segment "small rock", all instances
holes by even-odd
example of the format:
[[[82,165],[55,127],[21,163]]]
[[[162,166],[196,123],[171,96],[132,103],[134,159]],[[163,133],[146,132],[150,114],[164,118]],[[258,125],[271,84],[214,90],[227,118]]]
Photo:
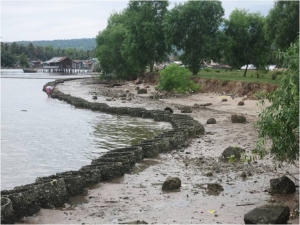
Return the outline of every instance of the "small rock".
[[[163,182],[162,190],[172,190],[179,189],[181,186],[181,180],[177,177],[168,177],[164,183]]]
[[[222,156],[223,159],[228,160],[232,155],[236,158],[234,159],[239,159],[241,158],[241,154],[245,152],[245,150],[239,147],[234,147],[230,146],[228,147],[223,151]]]
[[[93,96],[92,99],[97,100],[97,96]]]
[[[207,120],[207,124],[216,124],[216,119],[214,118],[210,118]]]
[[[143,88],[141,90],[140,88],[137,92],[137,94],[147,94],[147,89]]]
[[[243,100],[242,102],[241,100],[239,103],[238,101],[238,106],[243,106],[244,104]]]
[[[209,172],[204,175],[208,177],[214,176],[213,175],[213,173],[211,172]]]
[[[223,97],[222,102],[227,102],[227,100],[228,99],[224,98]]]
[[[205,104],[200,104],[200,106],[209,106],[213,104],[211,103],[203,103]]]
[[[245,171],[243,171],[240,175],[240,177],[245,178],[247,177],[247,175]]]
[[[169,111],[171,113],[175,112],[169,107],[167,107],[163,110],[165,111]]]
[[[231,115],[231,119],[232,123],[245,123],[246,122],[246,118],[244,116],[238,115],[234,114],[236,115]]]
[[[187,106],[181,108],[181,113],[192,113],[192,108]]]
[[[140,90],[140,87],[136,86],[138,87],[135,87],[135,90]]]

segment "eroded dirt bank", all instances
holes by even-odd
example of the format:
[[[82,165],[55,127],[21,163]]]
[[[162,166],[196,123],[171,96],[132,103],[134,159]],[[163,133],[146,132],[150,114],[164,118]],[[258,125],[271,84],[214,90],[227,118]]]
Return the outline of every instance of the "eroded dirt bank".
[[[206,134],[191,140],[185,148],[174,150],[169,153],[161,154],[156,159],[145,159],[134,167],[131,173],[117,179],[101,183],[89,188],[88,195],[72,198],[71,203],[63,208],[54,210],[42,209],[36,217],[27,218],[24,223],[50,224],[125,223],[137,221],[144,221],[148,223],[199,223],[211,224],[224,223],[242,224],[244,214],[254,208],[269,202],[281,202],[288,205],[293,209],[298,202],[299,193],[287,196],[272,196],[268,194],[269,180],[284,174],[286,169],[293,172],[295,176],[299,178],[298,171],[291,167],[274,170],[274,165],[268,157],[251,164],[239,162],[232,163],[220,161],[218,158],[227,146],[238,146],[244,148],[248,156],[255,147],[257,137],[257,133],[253,127],[257,113],[262,108],[253,100],[246,100],[244,106],[237,106],[240,97],[232,99],[224,96],[228,99],[227,103],[220,100],[225,97],[217,93],[205,93],[177,98],[173,98],[158,100],[149,100],[149,94],[136,95],[136,86],[145,87],[146,84],[135,85],[130,83],[120,86],[109,88],[90,79],[84,79],[65,82],[57,86],[60,91],[95,102],[104,102],[111,106],[142,107],[148,109],[163,109],[168,106],[174,109],[174,113],[180,113],[180,108],[184,105],[193,106],[194,104],[213,103],[208,107],[193,108],[193,112],[188,114],[205,126]],[[168,176],[175,176],[180,178],[182,182],[182,190],[175,192],[162,192],[161,186]],[[245,115],[248,122],[244,124],[232,124],[229,117],[234,113],[239,113]],[[225,189],[219,193],[207,193],[207,183],[218,183]],[[217,124],[206,124],[207,118],[216,118]],[[124,99],[125,90],[132,100]],[[297,225],[300,220],[296,219],[288,221]],[[154,91],[153,86],[149,85],[148,93]],[[97,95],[97,99],[92,98]]]

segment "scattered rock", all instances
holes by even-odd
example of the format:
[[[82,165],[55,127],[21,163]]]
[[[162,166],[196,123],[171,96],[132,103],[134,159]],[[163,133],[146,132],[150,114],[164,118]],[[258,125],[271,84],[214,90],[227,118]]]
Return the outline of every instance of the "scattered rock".
[[[222,102],[227,102],[227,100],[228,99],[224,98],[223,97]]]
[[[209,172],[204,175],[208,177],[214,176],[213,175],[213,173],[211,172]]]
[[[125,89],[125,92],[128,93],[130,91],[127,89]]]
[[[137,94],[147,94],[147,89],[143,88],[138,90],[137,89]]]
[[[135,90],[140,90],[140,87],[138,85],[136,88],[135,86]]]
[[[279,178],[273,179],[270,180],[270,193],[273,194],[291,194],[295,192],[296,191],[296,187],[294,182],[287,177],[288,176],[283,175],[283,176]]]
[[[148,85],[144,88],[150,88],[150,86]]]
[[[162,190],[172,190],[179,189],[181,186],[181,180],[179,178],[175,177],[168,177],[164,183],[163,182]]]
[[[243,171],[240,175],[240,177],[245,178],[247,177],[247,175],[245,171]]]
[[[97,96],[94,95],[92,98],[92,99],[97,100]]]
[[[207,193],[210,195],[218,195],[225,189],[222,187],[223,186],[217,183],[210,183],[212,184],[207,184]]]
[[[268,204],[263,206],[255,208],[244,215],[244,220],[245,224],[287,224],[288,219],[289,221],[290,210],[288,206],[281,205],[277,204]]]
[[[239,159],[241,158],[241,154],[245,152],[245,150],[239,147],[234,147],[230,146],[224,150],[222,154],[222,158],[226,160],[227,160],[233,155],[234,155],[235,159]]]
[[[243,100],[242,102],[241,100],[239,103],[238,101],[238,106],[243,106],[244,104]]]
[[[207,124],[216,124],[216,119],[215,118],[211,118],[207,120]]]
[[[112,101],[114,99],[110,98],[106,98],[106,101]]]
[[[211,103],[203,103],[205,104],[200,104],[200,106],[209,106],[213,104]]]
[[[192,113],[192,108],[187,106],[185,106],[181,108],[181,113]]]
[[[236,115],[231,115],[231,119],[232,123],[245,123],[246,122],[246,118],[244,116],[238,115],[234,114]]]
[[[167,107],[163,110],[165,111],[169,111],[171,113],[175,112],[169,107]]]

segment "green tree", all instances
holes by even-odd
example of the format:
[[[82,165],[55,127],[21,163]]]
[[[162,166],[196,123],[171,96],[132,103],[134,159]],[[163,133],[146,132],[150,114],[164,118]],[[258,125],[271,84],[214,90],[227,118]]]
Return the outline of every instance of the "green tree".
[[[128,30],[125,41],[124,41],[122,54],[125,57],[142,70],[144,70],[146,66],[149,66],[150,71],[153,72],[154,63],[164,61],[167,55],[168,47],[165,41],[163,29],[162,22],[166,13],[167,13],[168,1],[130,1],[127,9],[126,10],[127,18],[125,26]]]
[[[283,51],[289,47],[291,43],[295,41],[299,33],[299,1],[276,1],[273,8],[269,12],[266,18],[266,22],[265,27],[266,38],[270,40],[274,44],[276,49],[280,49]]]
[[[290,46],[286,52],[278,54],[278,57],[283,58],[285,67],[288,68],[287,73],[280,82],[280,86],[273,92],[268,95],[267,98],[271,103],[272,105],[268,107],[259,114],[259,119],[256,126],[259,130],[258,131],[259,137],[262,142],[258,142],[258,149],[260,149],[265,141],[270,139],[272,143],[271,153],[278,161],[283,162],[293,163],[294,161],[299,159],[299,39],[296,39],[296,42]]]
[[[117,78],[123,78],[121,79],[131,78],[131,79],[135,78],[139,70],[137,66],[125,57],[122,54],[124,42],[128,31],[124,23],[127,19],[127,15],[123,12],[119,14],[115,13],[111,15],[108,21],[108,25],[105,30],[104,30],[96,36],[97,50],[96,54],[101,66],[104,75],[112,75]]]
[[[173,8],[170,11],[165,18],[164,25],[167,42],[176,47],[177,50],[182,50],[183,54],[178,57],[192,72],[194,76],[197,74],[200,68],[200,62],[206,58],[213,58],[214,56],[213,46],[217,36],[217,32],[222,21],[222,17],[225,13],[220,1],[189,1],[185,3],[177,5]]]
[[[14,65],[17,61],[17,60],[14,54],[13,55],[9,49],[8,47],[7,49],[3,43],[1,43],[1,66],[6,67],[13,67]]]
[[[19,63],[21,67],[24,67],[28,68],[29,66],[28,60],[27,56],[23,53],[19,56]]]
[[[263,29],[265,22],[265,18],[258,13],[249,13],[245,10],[234,9],[230,15],[229,20],[225,20],[225,34],[229,39],[229,43],[227,49],[227,57],[234,68],[239,68],[243,65],[247,65],[244,74],[244,78],[246,75],[249,64],[253,64],[259,69],[264,69],[268,61],[269,53],[269,46],[270,46],[265,38]]]

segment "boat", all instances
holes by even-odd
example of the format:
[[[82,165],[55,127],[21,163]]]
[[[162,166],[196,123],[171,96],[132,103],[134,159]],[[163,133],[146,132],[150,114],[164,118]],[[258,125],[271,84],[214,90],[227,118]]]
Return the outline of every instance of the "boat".
[[[23,71],[25,73],[36,73],[38,70],[39,69],[33,68],[24,68]]]

